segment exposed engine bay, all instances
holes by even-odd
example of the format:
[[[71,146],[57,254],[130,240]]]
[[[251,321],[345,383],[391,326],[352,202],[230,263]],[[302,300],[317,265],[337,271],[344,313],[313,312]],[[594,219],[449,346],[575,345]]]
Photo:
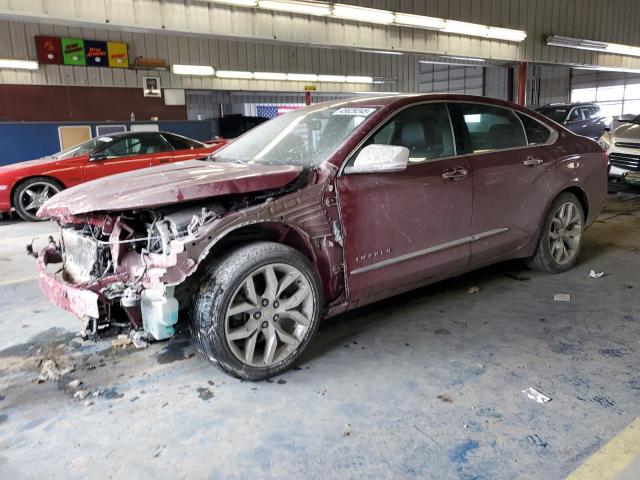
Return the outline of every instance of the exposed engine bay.
[[[200,265],[213,247],[224,248],[224,241],[220,241],[227,232],[241,227],[235,238],[247,239],[254,235],[265,235],[264,225],[270,225],[267,230],[274,239],[285,240],[286,230],[273,225],[272,220],[284,221],[288,212],[300,226],[309,221],[318,231],[319,237],[333,237],[335,228],[326,217],[323,211],[305,203],[307,189],[299,190],[305,182],[303,175],[295,181],[279,189],[244,195],[218,197],[205,202],[179,203],[163,207],[117,212],[99,212],[57,219],[61,227],[60,244],[51,243],[40,256],[41,286],[58,305],[74,312],[84,319],[83,337],[95,339],[116,334],[128,329],[138,333],[140,339],[165,339],[174,335],[179,311],[189,307],[194,287],[206,269]],[[330,245],[341,250],[335,241],[328,242],[318,237],[314,242],[309,239],[309,248],[320,251]],[[47,276],[52,274],[63,287]],[[57,296],[51,289],[64,290]],[[333,263],[324,253],[326,264]],[[325,188],[319,185],[310,189]]]

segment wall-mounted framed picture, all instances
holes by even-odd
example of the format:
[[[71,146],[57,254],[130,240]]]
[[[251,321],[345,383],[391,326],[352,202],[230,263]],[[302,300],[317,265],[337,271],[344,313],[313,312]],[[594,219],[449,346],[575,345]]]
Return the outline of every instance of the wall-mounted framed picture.
[[[161,98],[160,77],[150,76],[148,77],[143,77],[143,91],[144,97],[150,97]]]

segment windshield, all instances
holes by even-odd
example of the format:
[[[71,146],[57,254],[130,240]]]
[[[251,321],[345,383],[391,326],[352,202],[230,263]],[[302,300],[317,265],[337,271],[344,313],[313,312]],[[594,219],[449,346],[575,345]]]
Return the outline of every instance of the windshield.
[[[306,107],[280,116],[260,125],[234,141],[212,156],[213,160],[257,164],[280,165],[290,165],[306,167],[316,167],[327,161],[330,156],[362,122],[376,111],[378,107],[354,107],[352,102],[333,102]]]
[[[563,123],[565,120],[568,112],[568,108],[564,107],[547,107],[538,109],[538,112],[547,117],[553,120],[558,123]]]
[[[110,142],[114,141],[114,138],[107,136],[102,136],[90,140],[84,143],[79,144],[52,155],[53,158],[58,159],[67,159],[91,153],[98,148],[108,145]]]

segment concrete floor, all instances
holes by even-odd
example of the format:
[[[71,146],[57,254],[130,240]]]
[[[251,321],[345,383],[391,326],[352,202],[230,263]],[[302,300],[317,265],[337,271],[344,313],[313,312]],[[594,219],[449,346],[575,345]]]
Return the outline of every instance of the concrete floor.
[[[640,198],[612,195],[599,221],[587,232],[581,263],[573,271],[556,276],[527,271],[519,262],[502,264],[398,297],[326,322],[305,358],[294,370],[269,382],[243,383],[224,375],[199,357],[185,334],[142,351],[113,349],[110,343],[81,343],[73,337],[79,325],[74,317],[51,306],[38,292],[32,259],[23,255],[24,242],[38,235],[42,244],[51,225],[1,222],[0,231],[3,244],[0,263],[0,477],[7,478],[359,478],[407,478],[464,479],[563,478],[640,414],[640,276]],[[35,383],[43,357],[74,364],[76,369],[59,382]],[[75,399],[66,384],[77,377],[92,394],[84,400]],[[539,405],[521,391],[532,386],[553,399]],[[571,302],[554,302],[554,293],[571,293]],[[587,277],[590,269],[606,272],[600,280]],[[466,293],[471,285],[481,288],[477,294]]]

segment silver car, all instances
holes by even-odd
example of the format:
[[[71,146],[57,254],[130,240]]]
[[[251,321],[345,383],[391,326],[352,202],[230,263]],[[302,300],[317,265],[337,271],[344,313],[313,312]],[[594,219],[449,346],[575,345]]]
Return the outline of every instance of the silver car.
[[[624,123],[613,131],[604,133],[599,140],[600,145],[608,152],[610,169],[609,172],[609,191],[632,191],[639,192],[640,182],[640,115],[637,116],[623,116],[618,120]]]

